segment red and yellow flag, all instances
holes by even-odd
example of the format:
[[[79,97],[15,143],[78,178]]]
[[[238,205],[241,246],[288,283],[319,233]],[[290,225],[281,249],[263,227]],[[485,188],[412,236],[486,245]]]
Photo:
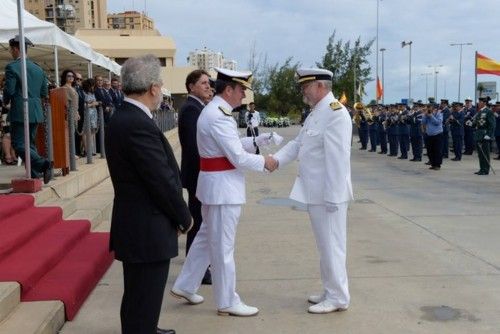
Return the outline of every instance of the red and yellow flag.
[[[383,89],[381,82],[379,78],[377,78],[376,93],[377,100],[380,100],[384,94]]]
[[[476,70],[477,74],[482,74],[499,75],[500,77],[500,62],[498,62],[485,56],[478,53],[477,52],[477,57],[476,62],[477,66]]]
[[[347,103],[347,97],[345,93],[346,92],[343,92],[341,98],[339,100],[340,103],[345,104]]]

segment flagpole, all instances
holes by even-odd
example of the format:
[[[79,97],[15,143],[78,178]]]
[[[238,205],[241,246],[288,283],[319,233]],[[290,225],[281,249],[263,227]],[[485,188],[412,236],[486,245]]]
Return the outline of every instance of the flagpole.
[[[477,59],[478,59],[477,55],[478,53],[476,49],[475,56],[475,82],[474,89],[475,97],[474,102],[477,107],[477,63],[478,65]]]

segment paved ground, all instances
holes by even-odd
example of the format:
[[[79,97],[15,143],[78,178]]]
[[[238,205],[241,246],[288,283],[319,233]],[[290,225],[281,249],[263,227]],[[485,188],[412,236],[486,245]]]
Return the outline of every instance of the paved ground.
[[[359,144],[353,144],[352,169],[356,201],[350,206],[348,228],[348,266],[352,304],[347,312],[324,315],[306,314],[308,294],[320,290],[318,258],[306,213],[300,207],[267,205],[261,203],[285,203],[296,172],[296,166],[292,165],[272,175],[249,173],[247,180],[247,200],[238,229],[236,252],[238,291],[245,302],[260,307],[260,314],[252,318],[221,317],[216,315],[210,287],[203,286],[199,292],[207,298],[203,304],[195,306],[184,304],[166,294],[160,322],[161,327],[175,329],[180,333],[500,333],[500,207],[498,203],[500,191],[500,176],[477,176],[473,174],[479,167],[475,157],[466,156],[462,162],[445,161],[441,171],[429,171],[424,164],[399,160],[356,149]],[[115,263],[100,283],[74,321],[66,324],[61,332],[65,334],[88,333],[119,333],[119,305],[122,291],[121,264]],[[172,261],[168,290],[179,272],[184,259],[182,255]],[[299,127],[278,130],[288,139],[296,135]],[[181,253],[186,239],[182,238]]]

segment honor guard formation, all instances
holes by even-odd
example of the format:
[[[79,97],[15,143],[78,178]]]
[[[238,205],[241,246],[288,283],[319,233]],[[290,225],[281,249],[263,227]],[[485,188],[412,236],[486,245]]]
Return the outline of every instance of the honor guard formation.
[[[378,146],[378,154],[385,154],[390,157],[415,162],[421,162],[424,154],[424,148],[428,159],[425,163],[432,170],[440,170],[444,158],[457,162],[461,161],[463,155],[471,155],[476,152],[479,163],[479,170],[474,174],[481,175],[488,175],[490,171],[494,172],[490,162],[490,152],[496,152],[495,160],[500,160],[500,101],[490,106],[490,97],[480,97],[476,106],[473,105],[472,100],[469,96],[464,102],[453,102],[450,107],[448,99],[441,99],[439,105],[431,98],[427,104],[416,102],[409,106],[405,104],[375,105],[365,106],[359,102],[355,103],[351,112],[352,118],[359,135],[360,150],[367,150],[371,152],[377,152]],[[450,159],[450,151],[454,155]]]

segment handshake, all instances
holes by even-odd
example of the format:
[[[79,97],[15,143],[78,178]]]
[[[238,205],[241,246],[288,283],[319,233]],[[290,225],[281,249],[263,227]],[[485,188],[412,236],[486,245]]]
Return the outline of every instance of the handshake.
[[[265,161],[265,165],[264,166],[267,171],[272,172],[278,168],[279,166],[279,162],[271,155],[269,155],[264,157]]]

